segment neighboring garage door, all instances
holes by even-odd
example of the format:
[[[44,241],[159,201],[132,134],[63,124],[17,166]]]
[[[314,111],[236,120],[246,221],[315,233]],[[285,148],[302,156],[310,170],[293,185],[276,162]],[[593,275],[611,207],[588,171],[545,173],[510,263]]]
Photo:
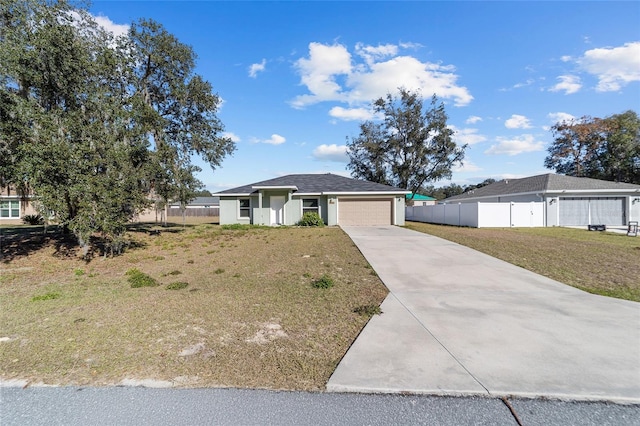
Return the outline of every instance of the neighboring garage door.
[[[356,225],[365,226],[388,225],[392,224],[392,204],[393,199],[352,199],[338,198],[338,225],[352,226]]]
[[[591,198],[581,197],[561,197],[559,201],[560,226],[576,226],[597,225],[602,224],[612,226],[623,226],[626,224],[625,219],[625,199],[620,197],[595,197]]]

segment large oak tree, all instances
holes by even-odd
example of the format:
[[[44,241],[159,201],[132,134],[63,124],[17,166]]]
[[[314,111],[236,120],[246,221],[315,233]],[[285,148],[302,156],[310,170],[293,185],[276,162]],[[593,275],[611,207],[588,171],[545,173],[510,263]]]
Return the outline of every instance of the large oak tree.
[[[214,169],[234,148],[233,142],[221,136],[223,128],[216,115],[219,99],[208,82],[194,73],[195,55],[190,47],[183,44],[156,23],[147,20],[133,25],[127,37],[117,38],[97,25],[87,10],[74,7],[67,1],[26,0],[2,1],[0,5],[0,178],[0,185],[11,185],[33,193],[40,212],[73,232],[87,253],[91,235],[100,232],[110,243],[111,250],[120,250],[126,225],[134,215],[149,204],[148,196],[158,192],[166,200],[172,198],[183,200],[201,186],[192,174],[199,169],[191,164],[192,155],[201,155]]]
[[[398,97],[391,94],[374,101],[373,108],[376,114],[382,117],[382,121],[367,121],[360,124],[360,135],[346,142],[350,161],[347,167],[351,172],[353,177],[394,186],[409,190],[414,194],[427,183],[451,177],[452,168],[457,164],[461,164],[466,146],[458,146],[452,138],[453,132],[447,125],[448,118],[443,105],[434,94],[427,108],[419,93],[400,88]]]
[[[548,149],[548,155],[545,159],[544,166],[559,173],[572,176],[593,178],[614,181],[640,184],[640,119],[635,111],[627,111],[620,114],[615,114],[605,118],[584,117],[577,119],[556,123],[551,129],[555,139]]]

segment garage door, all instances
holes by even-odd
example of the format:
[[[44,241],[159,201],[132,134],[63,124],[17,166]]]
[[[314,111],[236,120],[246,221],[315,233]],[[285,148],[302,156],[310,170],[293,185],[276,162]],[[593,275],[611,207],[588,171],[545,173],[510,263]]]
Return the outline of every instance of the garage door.
[[[392,224],[392,199],[346,199],[340,198],[338,201],[338,221],[339,225],[352,226],[356,225],[365,226],[388,225]]]
[[[612,226],[625,226],[625,199],[620,197],[596,197],[590,198],[582,197],[561,197],[559,202],[560,218],[560,226],[581,226],[602,224]]]

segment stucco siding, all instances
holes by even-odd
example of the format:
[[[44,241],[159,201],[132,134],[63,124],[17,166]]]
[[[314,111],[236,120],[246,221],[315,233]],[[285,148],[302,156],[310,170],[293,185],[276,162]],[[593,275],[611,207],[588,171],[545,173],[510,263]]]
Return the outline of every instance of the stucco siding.
[[[220,223],[221,225],[238,223],[243,224],[251,224],[251,218],[240,218],[239,215],[238,197],[226,198],[221,197],[220,202]]]
[[[401,197],[396,197],[395,202],[395,225],[401,226],[405,226],[405,213],[406,201],[404,196],[399,196]]]
[[[629,211],[629,221],[635,221],[640,222],[640,194],[637,196],[633,196],[629,197],[627,204]]]

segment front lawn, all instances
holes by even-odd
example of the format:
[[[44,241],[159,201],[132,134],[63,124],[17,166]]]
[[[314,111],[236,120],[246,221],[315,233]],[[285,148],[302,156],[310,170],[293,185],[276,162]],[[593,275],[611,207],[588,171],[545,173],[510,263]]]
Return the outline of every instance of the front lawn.
[[[0,379],[25,379],[33,383],[76,385],[111,385],[145,379],[167,381],[176,386],[199,387],[214,386],[312,390],[323,389],[333,370],[369,318],[354,312],[363,306],[380,304],[388,292],[351,241],[339,228],[257,228],[226,230],[216,225],[192,225],[163,228],[159,235],[149,235],[150,226],[137,226],[127,235],[132,243],[122,256],[104,259],[98,256],[88,262],[81,260],[74,244],[57,233],[42,236],[42,228],[2,228],[0,279]],[[324,277],[334,284],[329,288],[318,288],[312,284]]]
[[[461,244],[553,279],[592,293],[640,302],[640,237],[629,237],[624,234],[555,227],[551,228],[470,228],[439,225],[415,222],[407,222],[407,227]]]

